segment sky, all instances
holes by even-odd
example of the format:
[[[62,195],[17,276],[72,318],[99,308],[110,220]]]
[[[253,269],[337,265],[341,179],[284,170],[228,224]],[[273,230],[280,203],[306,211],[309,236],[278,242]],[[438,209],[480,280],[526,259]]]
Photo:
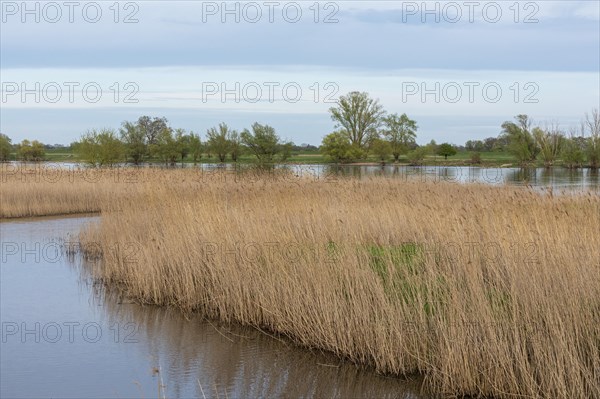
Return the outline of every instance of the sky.
[[[417,142],[422,144],[432,140],[462,144],[468,140],[499,135],[501,123],[523,113],[531,116],[537,124],[558,123],[566,130],[579,124],[585,113],[600,107],[600,1],[262,1],[250,2],[174,1],[1,1],[0,6],[0,74],[1,88],[0,131],[18,142],[26,138],[53,144],[69,144],[90,128],[119,128],[124,120],[132,121],[143,115],[166,117],[172,127],[202,133],[223,121],[239,131],[257,121],[273,126],[282,139],[318,145],[323,137],[337,128],[328,111],[339,97],[351,91],[366,91],[390,113],[405,113],[419,124]]]

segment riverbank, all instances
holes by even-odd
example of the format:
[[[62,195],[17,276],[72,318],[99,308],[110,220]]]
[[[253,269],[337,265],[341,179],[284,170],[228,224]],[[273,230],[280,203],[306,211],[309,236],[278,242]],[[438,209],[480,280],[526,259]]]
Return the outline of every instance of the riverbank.
[[[512,154],[505,152],[479,152],[480,162],[472,163],[472,153],[460,150],[457,154],[446,159],[442,156],[430,155],[426,156],[419,164],[423,166],[468,166],[491,167],[517,167],[521,166],[517,160]],[[320,164],[329,165],[336,165],[336,162],[316,151],[310,152],[293,152],[285,162],[289,164],[308,165]],[[44,162],[64,162],[86,164],[74,152],[62,150],[48,150],[44,158]],[[210,157],[205,153],[196,163],[188,156],[177,164],[207,164],[220,163],[215,156]],[[254,156],[243,153],[235,163],[229,157],[223,164],[254,164],[256,160]],[[381,160],[371,154],[367,160],[343,163],[342,165],[381,165]],[[385,165],[409,165],[410,163],[404,154],[396,163],[391,157],[385,161]],[[147,158],[146,161],[154,165],[160,165],[165,163],[155,158]],[[530,167],[543,167],[544,165],[542,161],[530,163]],[[562,167],[562,163],[559,159],[555,164],[555,167]],[[15,159],[16,154],[12,154],[11,159]]]
[[[403,181],[379,178],[365,180],[341,179],[337,181],[257,179],[203,182],[202,186],[174,178],[147,183],[135,198],[124,196],[112,200],[112,210],[103,211],[101,223],[83,233],[80,238],[89,255],[102,255],[102,262],[91,270],[92,276],[123,289],[139,303],[173,307],[213,319],[250,325],[288,337],[301,346],[328,351],[355,363],[373,366],[378,372],[395,375],[423,374],[427,385],[433,394],[508,397],[520,396],[586,398],[600,396],[600,302],[597,265],[599,196],[591,194],[559,197],[538,195],[522,188]]]

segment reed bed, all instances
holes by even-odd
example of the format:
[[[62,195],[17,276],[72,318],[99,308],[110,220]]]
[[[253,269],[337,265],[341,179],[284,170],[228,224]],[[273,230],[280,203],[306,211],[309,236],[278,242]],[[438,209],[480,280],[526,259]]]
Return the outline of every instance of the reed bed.
[[[373,366],[377,371],[396,375],[423,374],[429,391],[444,396],[486,396],[504,398],[600,398],[600,196],[594,193],[561,196],[543,195],[523,188],[408,181],[380,178],[362,180],[298,178],[282,173],[207,174],[196,170],[115,169],[88,170],[57,170],[33,168],[1,169],[0,218],[95,212],[103,212],[101,222],[84,231],[80,238],[85,254],[103,259],[88,271],[96,278],[123,289],[132,298],[142,303],[170,306],[226,322],[238,322],[288,337],[301,345],[328,351],[358,364]]]
[[[138,193],[146,184],[160,184],[161,181],[179,179],[184,175],[189,179],[193,174],[178,170],[173,170],[166,173],[154,169],[125,167],[103,168],[90,168],[49,164],[5,164],[0,164],[0,219],[91,213],[96,213],[110,208],[112,204],[118,204],[120,198],[125,197],[130,199],[137,198]],[[199,178],[196,172],[195,179]]]
[[[94,277],[121,288],[140,303],[170,306],[223,321],[242,323],[288,337],[303,346],[325,350],[356,363],[373,366],[377,371],[396,375],[423,374],[429,391],[444,396],[485,396],[503,398],[600,398],[600,197],[593,193],[573,196],[540,195],[524,188],[415,182],[378,178],[364,180],[342,179],[335,181],[310,179],[244,178],[199,181],[190,171],[154,171],[154,177],[137,186],[134,196],[120,195],[111,198],[100,223],[85,230],[80,237],[85,254],[102,258],[91,271]]]

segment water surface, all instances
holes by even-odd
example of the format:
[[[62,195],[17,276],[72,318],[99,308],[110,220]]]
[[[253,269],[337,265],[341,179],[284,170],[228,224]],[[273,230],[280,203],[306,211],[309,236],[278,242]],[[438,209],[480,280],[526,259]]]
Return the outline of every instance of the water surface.
[[[370,370],[363,370],[329,355],[303,349],[250,327],[245,328],[235,325],[222,325],[195,317],[187,319],[172,309],[138,305],[130,302],[114,291],[107,292],[87,275],[83,260],[78,256],[68,256],[62,250],[65,241],[72,241],[79,230],[88,223],[97,223],[100,217],[48,218],[0,222],[1,255],[0,280],[0,317],[2,325],[2,338],[0,352],[0,396],[4,398],[40,398],[53,397],[70,398],[165,397],[169,398],[212,397],[224,398],[259,397],[364,397],[421,398],[419,380],[408,381],[379,375]]]

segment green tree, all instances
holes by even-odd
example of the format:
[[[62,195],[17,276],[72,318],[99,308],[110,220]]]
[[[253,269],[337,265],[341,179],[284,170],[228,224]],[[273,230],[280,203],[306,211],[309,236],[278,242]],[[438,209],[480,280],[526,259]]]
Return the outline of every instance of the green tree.
[[[185,129],[178,128],[175,132],[175,138],[177,150],[182,163],[182,165],[184,160],[190,152],[190,136],[186,134]]]
[[[225,123],[219,123],[218,129],[214,127],[207,130],[207,147],[210,153],[216,154],[221,162],[225,162],[226,157],[230,150],[230,145],[229,136],[232,131]]]
[[[453,156],[457,154],[456,148],[452,145],[448,143],[443,143],[439,145],[437,149],[436,154],[442,156],[447,160],[448,156]]]
[[[0,161],[4,162],[9,160],[12,149],[11,139],[7,136],[4,134],[0,133]]]
[[[234,162],[237,162],[242,152],[243,147],[240,135],[236,130],[231,130],[228,134],[229,150],[231,158]]]
[[[45,155],[45,151],[43,143],[36,140],[30,141],[26,139],[19,144],[18,144],[16,149],[18,158],[24,161],[41,161]]]
[[[408,152],[411,145],[414,145],[416,138],[416,132],[418,128],[416,121],[412,120],[404,113],[400,117],[396,114],[392,114],[382,119],[386,127],[383,133],[384,137],[389,141],[392,153],[396,162],[398,162],[399,156]]]
[[[121,139],[124,145],[127,158],[131,160],[135,165],[139,165],[144,159],[148,152],[148,147],[146,141],[146,135],[140,126],[132,122],[124,121],[121,126],[120,133]]]
[[[342,131],[337,131],[327,135],[323,138],[321,147],[320,148],[320,152],[329,159],[339,163],[340,162],[345,162],[350,160],[350,154],[351,144],[347,134]]]
[[[582,137],[577,137],[574,128],[570,133],[569,137],[564,140],[563,149],[561,158],[564,166],[570,169],[574,169],[578,168],[582,166],[585,160],[585,139]]]
[[[378,136],[378,129],[382,123],[382,119],[385,114],[383,108],[378,101],[370,98],[368,93],[354,91],[340,97],[337,102],[337,106],[329,109],[332,120],[337,122],[336,127],[343,127],[342,131],[346,133],[352,145],[364,150],[371,139]]]
[[[382,163],[385,163],[388,158],[392,155],[392,146],[389,141],[378,138],[371,141],[371,150]]]
[[[539,154],[543,161],[546,167],[551,167],[558,158],[562,150],[564,142],[564,134],[559,129],[557,124],[552,124],[549,128],[543,129],[536,127],[531,131],[539,149]]]
[[[203,148],[202,142],[200,136],[191,132],[189,136],[189,145],[190,153],[192,157],[194,164],[195,164],[200,160],[202,156]]]
[[[285,161],[290,158],[291,154],[292,154],[292,150],[294,146],[294,143],[290,141],[286,141],[288,142],[284,142],[280,143],[280,148],[279,159],[281,162]]]
[[[264,164],[268,164],[273,162],[276,160],[285,160],[289,154],[293,143],[283,143],[276,133],[274,128],[268,125],[262,125],[256,122],[252,126],[252,132],[245,128],[241,135],[241,142],[247,147],[251,153],[255,155],[259,163]]]
[[[151,145],[150,149],[153,155],[157,157],[166,164],[174,165],[180,157],[180,151],[179,146],[177,140],[174,136],[172,127],[167,127],[160,132],[156,138],[156,144]]]
[[[89,164],[95,166],[111,166],[124,160],[125,156],[125,149],[123,144],[119,139],[115,131],[111,129],[105,129],[97,130],[93,129],[82,135],[77,147],[77,151],[80,158]]]
[[[539,149],[531,132],[531,121],[527,115],[517,115],[515,118],[517,123],[507,121],[502,124],[502,135],[505,136],[508,142],[508,149],[517,159],[522,164],[535,161],[539,153]]]
[[[412,151],[408,153],[407,157],[411,165],[416,165],[414,166],[422,165],[425,158],[430,152],[430,147],[428,146],[419,146]]]
[[[425,146],[426,150],[426,153],[429,154],[437,154],[438,149],[438,145],[434,139],[433,139]]]
[[[480,140],[468,140],[465,144],[465,148],[467,151],[471,151],[480,152],[484,150],[486,148],[484,142]]]

